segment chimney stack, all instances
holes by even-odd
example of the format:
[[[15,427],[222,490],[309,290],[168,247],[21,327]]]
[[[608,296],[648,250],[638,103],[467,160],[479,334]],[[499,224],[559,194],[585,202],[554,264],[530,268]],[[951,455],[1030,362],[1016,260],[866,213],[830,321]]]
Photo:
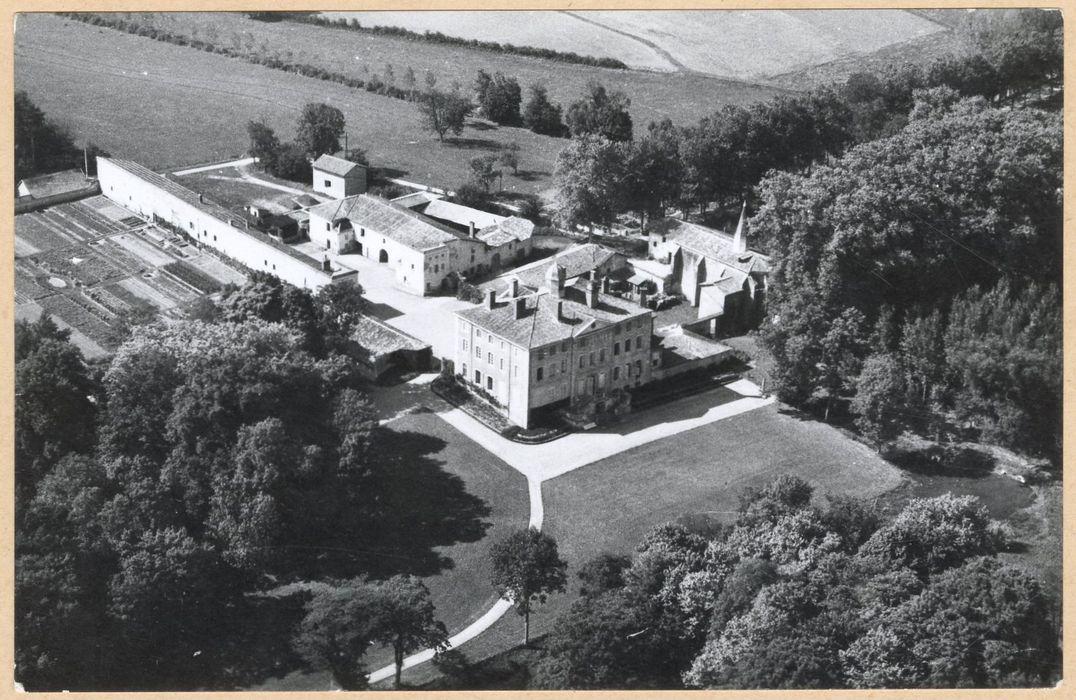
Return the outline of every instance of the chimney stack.
[[[516,298],[519,294],[519,282],[518,278],[512,278],[510,282],[510,295],[512,299]]]
[[[566,269],[554,262],[547,269],[545,277],[546,282],[546,286],[551,294],[558,298],[563,297],[563,291],[566,278]]]
[[[598,304],[598,293],[599,285],[597,280],[592,277],[587,280],[585,296],[587,306],[590,308],[597,308]]]
[[[735,254],[741,254],[746,252],[746,225],[745,221],[746,207],[746,200],[744,200],[739,220],[734,234],[732,247]]]
[[[475,223],[471,220],[469,223],[469,227],[468,234],[469,232],[469,237],[473,239],[476,238],[476,234]]]
[[[514,309],[514,318],[518,320],[523,317],[526,307],[526,298],[523,297],[513,299]]]
[[[556,304],[556,317],[558,321],[563,320],[563,300],[558,300]]]
[[[487,290],[486,297],[486,305],[489,310],[494,309],[495,305],[495,300],[496,294],[495,290],[489,289],[491,290]]]
[[[331,272],[331,266],[329,258],[327,256],[323,256],[322,269],[326,272]]]
[[[640,288],[639,295],[639,302],[640,306],[646,308],[648,299],[648,292]]]
[[[610,294],[611,281],[608,275],[601,278],[601,292],[604,294]]]
[[[203,203],[205,202],[204,195],[201,193],[198,194],[199,203]]]

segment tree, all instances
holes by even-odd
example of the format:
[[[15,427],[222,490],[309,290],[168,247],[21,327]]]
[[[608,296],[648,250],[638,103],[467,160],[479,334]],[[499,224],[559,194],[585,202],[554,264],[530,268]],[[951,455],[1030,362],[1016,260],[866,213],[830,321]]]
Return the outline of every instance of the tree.
[[[626,159],[623,145],[596,136],[587,136],[573,140],[558,156],[553,178],[556,186],[554,220],[560,226],[569,227],[579,223],[598,223],[606,225],[611,223],[616,213],[623,208],[624,189],[622,185],[626,170]]]
[[[14,109],[14,129],[15,175],[16,180],[42,173],[81,166],[83,154],[74,144],[69,134],[61,127],[47,118],[44,112],[36,106],[25,91],[20,90],[15,92]]]
[[[328,670],[342,690],[361,690],[367,687],[367,679],[362,658],[377,635],[375,617],[377,608],[375,590],[363,579],[354,579],[329,586],[317,587],[305,607],[305,613],[293,642],[294,649],[312,668]]]
[[[856,425],[864,436],[868,437],[879,449],[899,434],[904,391],[904,383],[900,364],[893,356],[886,354],[869,356],[856,382],[855,394],[850,407],[852,413],[856,415]]]
[[[409,101],[414,101],[415,97],[415,92],[417,84],[417,79],[414,71],[412,67],[408,66],[403,76],[403,85],[407,93]]]
[[[289,142],[280,146],[272,175],[297,182],[310,183],[312,175],[311,163],[304,148],[297,144]]]
[[[421,96],[419,107],[423,118],[423,124],[425,128],[438,136],[439,140],[443,142],[446,134],[450,132],[457,136],[462,133],[466,117],[471,113],[473,106],[470,101],[455,92],[444,92],[431,88]]]
[[[15,328],[15,471],[19,506],[32,496],[37,483],[57,460],[69,453],[91,453],[95,440],[95,421],[97,409],[93,401],[97,389],[84,362],[81,351],[68,341],[69,332],[60,330],[47,316],[35,322],[17,321]]]
[[[603,85],[591,81],[587,86],[587,95],[569,106],[566,118],[567,126],[572,136],[596,135],[615,142],[630,141],[632,137],[632,120],[628,110],[631,101],[621,92],[608,93]]]
[[[477,100],[481,112],[489,119],[499,124],[506,125],[518,125],[520,121],[521,88],[515,78],[507,77],[498,72],[491,77],[480,69],[476,83]]]
[[[577,573],[580,584],[580,596],[595,596],[622,587],[624,583],[623,572],[632,564],[629,557],[605,553],[597,556],[583,564]]]
[[[405,655],[418,649],[433,648],[437,654],[449,648],[446,628],[435,616],[435,610],[428,590],[421,580],[413,576],[398,575],[377,585],[373,605],[373,620],[374,640],[392,646],[395,666],[394,686],[399,689]]]
[[[247,129],[251,144],[250,151],[251,156],[257,159],[262,168],[273,173],[276,169],[278,153],[280,149],[280,143],[273,130],[262,121],[248,121]]]
[[[470,165],[472,172],[472,178],[478,184],[487,192],[489,192],[492,184],[501,173],[495,169],[495,165],[498,160],[496,156],[490,155],[475,158],[470,161]]]
[[[452,199],[456,202],[465,206],[481,210],[486,210],[490,205],[490,195],[487,189],[473,181],[469,181],[457,187],[454,192]]]
[[[518,175],[519,159],[519,155],[520,147],[518,143],[514,141],[505,145],[498,158],[498,162],[506,167],[510,167],[514,175]]]
[[[337,152],[340,148],[340,139],[344,132],[345,120],[343,113],[337,108],[323,103],[307,103],[303,108],[297,127],[297,142],[306,154],[315,157],[324,153],[332,154]]]
[[[522,111],[522,122],[525,127],[538,134],[554,136],[561,136],[565,134],[566,128],[563,123],[561,107],[552,103],[548,98],[547,88],[539,84],[534,84],[529,87],[529,97]]]
[[[492,567],[492,583],[502,597],[509,599],[514,605],[518,614],[524,617],[524,646],[529,645],[529,617],[535,603],[544,604],[549,594],[564,591],[566,583],[566,563],[558,556],[556,540],[533,527],[525,530],[518,530],[492,545],[490,552]]]
[[[626,201],[631,202],[631,208],[638,213],[644,225],[647,216],[662,217],[666,209],[679,199],[683,172],[679,150],[679,133],[667,118],[659,124],[652,123],[643,137],[631,143],[627,156],[624,188]]]
[[[958,565],[970,558],[997,553],[1004,544],[1004,537],[990,519],[986,510],[975,496],[956,497],[949,493],[935,498],[911,500],[893,521],[875,532],[859,551],[862,556],[877,558],[888,566],[908,567],[922,578]]]

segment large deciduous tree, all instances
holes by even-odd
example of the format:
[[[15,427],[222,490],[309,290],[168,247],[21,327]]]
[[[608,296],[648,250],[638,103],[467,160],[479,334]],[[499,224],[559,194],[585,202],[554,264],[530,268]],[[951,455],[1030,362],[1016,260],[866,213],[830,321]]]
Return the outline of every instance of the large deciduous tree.
[[[494,543],[490,550],[490,555],[493,569],[491,582],[500,594],[512,602],[518,614],[524,618],[524,645],[529,645],[529,617],[535,605],[545,603],[549,594],[564,591],[566,583],[566,563],[559,557],[556,540],[534,528],[516,531]]]
[[[309,103],[304,106],[298,122],[297,131],[297,141],[307,154],[315,157],[321,154],[332,154],[340,150],[340,140],[345,130],[345,117],[340,109],[324,103]]]
[[[625,192],[623,187],[626,171],[626,149],[624,145],[597,136],[585,136],[574,140],[558,154],[554,175],[556,189],[554,221],[559,225],[566,228],[580,223],[609,225],[617,213],[623,209]]]
[[[334,585],[322,585],[315,589],[305,607],[305,614],[293,642],[295,649],[311,668],[328,670],[342,690],[360,690],[367,687],[367,678],[362,659],[376,636],[375,611],[375,590],[363,579],[354,579]]]
[[[419,578],[412,576],[398,575],[376,585],[373,606],[373,619],[374,639],[392,648],[395,667],[394,684],[399,689],[405,654],[429,647],[438,653],[449,648],[446,627],[436,618],[435,609],[429,591]]]
[[[628,110],[631,101],[622,93],[618,91],[610,93],[600,83],[592,82],[587,85],[587,94],[569,106],[565,121],[572,136],[596,135],[615,142],[631,141],[632,137],[632,119]]]
[[[455,91],[447,92],[431,88],[420,97],[419,105],[424,127],[429,131],[437,135],[440,141],[444,141],[444,136],[450,132],[457,136],[462,134],[466,118],[473,109],[473,104],[467,99]]]
[[[535,133],[552,136],[561,136],[565,134],[566,128],[563,123],[561,106],[551,102],[548,97],[548,93],[545,87],[539,84],[533,84],[528,88],[529,96],[522,112],[522,124]]]

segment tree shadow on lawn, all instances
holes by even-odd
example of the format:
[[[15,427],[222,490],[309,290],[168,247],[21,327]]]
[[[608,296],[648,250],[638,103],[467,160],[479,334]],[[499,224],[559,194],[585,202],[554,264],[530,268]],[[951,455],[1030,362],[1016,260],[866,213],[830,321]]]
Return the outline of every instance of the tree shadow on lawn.
[[[525,170],[521,169],[512,176],[523,181],[529,182],[550,177],[551,173],[547,171],[533,170]]]
[[[443,469],[443,462],[433,457],[447,446],[443,439],[421,433],[383,428],[378,437],[381,478],[380,518],[367,529],[362,563],[367,574],[378,578],[403,573],[426,577],[453,568],[454,561],[433,550],[461,542],[474,542],[482,539],[492,524],[488,519],[492,510],[484,500],[469,493],[460,477]]]
[[[459,148],[493,150],[500,150],[504,147],[500,142],[489,139],[465,137],[455,137],[446,142],[451,144]]]
[[[374,168],[375,174],[370,184],[389,184],[388,181],[380,182],[386,178],[400,178],[408,174],[409,171],[391,167],[382,166],[378,166]]]

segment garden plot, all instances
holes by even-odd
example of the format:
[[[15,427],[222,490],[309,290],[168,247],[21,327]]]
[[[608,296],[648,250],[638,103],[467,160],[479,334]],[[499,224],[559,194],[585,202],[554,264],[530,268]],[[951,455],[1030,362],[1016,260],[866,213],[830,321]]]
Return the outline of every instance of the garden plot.
[[[53,320],[59,328],[67,330],[71,332],[70,341],[82,351],[84,358],[93,359],[108,356],[108,351],[79,330],[56,315],[50,313]],[[45,311],[40,304],[30,302],[16,305],[15,317],[20,320],[37,321]]]
[[[216,279],[223,284],[231,284],[242,285],[247,280],[246,275],[225,264],[208,254],[204,254],[188,259],[190,264]]]
[[[91,286],[107,281],[119,279],[129,274],[86,246],[72,246],[40,253],[30,258],[41,270],[50,275],[73,280],[85,286]]]
[[[64,220],[80,231],[85,231],[88,239],[93,240],[123,230],[125,227],[103,216],[79,201],[60,205],[49,210],[56,216]]]
[[[41,251],[40,250],[24,239],[16,236],[15,243],[15,255],[16,259],[32,255]]]
[[[168,310],[177,307],[177,300],[169,295],[151,285],[144,279],[132,277],[119,282],[118,286],[125,290],[135,297],[150,303],[162,310]]]
[[[111,221],[124,224],[121,228],[125,227],[130,228],[131,226],[125,223],[133,217],[132,212],[116,204],[103,195],[99,195],[82,201],[85,205]],[[137,219],[137,225],[144,223],[141,219]]]
[[[61,319],[66,323],[78,329],[95,342],[105,345],[111,340],[112,332],[109,323],[102,317],[103,312],[97,310],[96,305],[91,306],[91,302],[74,294],[70,295],[58,293],[43,299],[38,302],[46,312]]]
[[[151,267],[159,267],[172,262],[175,258],[133,233],[124,233],[113,236],[109,239]]]
[[[39,251],[45,251],[72,245],[80,242],[79,238],[68,234],[43,212],[34,212],[15,216],[15,226],[16,238],[24,240]]]

